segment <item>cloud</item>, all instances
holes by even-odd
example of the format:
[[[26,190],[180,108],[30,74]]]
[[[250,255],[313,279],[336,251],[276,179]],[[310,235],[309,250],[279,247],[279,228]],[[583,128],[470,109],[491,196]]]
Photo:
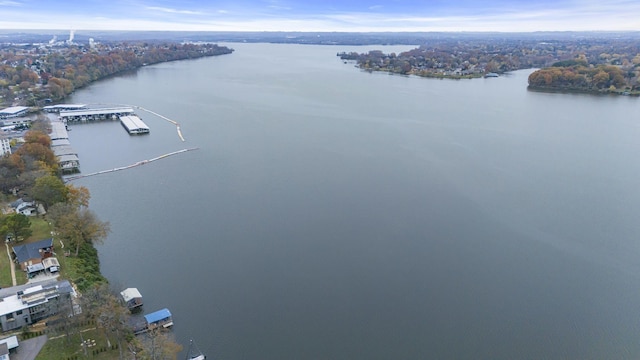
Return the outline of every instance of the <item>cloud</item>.
[[[7,0],[0,0],[0,6],[22,6],[23,4],[19,2],[15,1]]]
[[[176,14],[197,15],[205,15],[205,13],[199,11],[187,10],[182,10],[170,8],[158,7],[153,6],[149,6],[145,8],[148,10],[157,11],[167,13]]]

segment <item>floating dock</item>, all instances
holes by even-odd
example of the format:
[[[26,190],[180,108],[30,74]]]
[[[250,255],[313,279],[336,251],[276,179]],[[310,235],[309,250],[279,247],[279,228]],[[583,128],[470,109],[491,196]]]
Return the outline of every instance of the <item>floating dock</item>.
[[[130,135],[147,134],[151,131],[149,128],[138,116],[132,115],[128,115],[126,116],[120,116],[120,122]]]

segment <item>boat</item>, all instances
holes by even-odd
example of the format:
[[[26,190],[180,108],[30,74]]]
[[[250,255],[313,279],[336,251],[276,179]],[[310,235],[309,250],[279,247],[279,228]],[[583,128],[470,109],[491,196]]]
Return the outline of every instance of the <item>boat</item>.
[[[186,360],[202,360],[206,359],[206,356],[200,351],[192,339],[190,342],[189,349],[187,353]]]

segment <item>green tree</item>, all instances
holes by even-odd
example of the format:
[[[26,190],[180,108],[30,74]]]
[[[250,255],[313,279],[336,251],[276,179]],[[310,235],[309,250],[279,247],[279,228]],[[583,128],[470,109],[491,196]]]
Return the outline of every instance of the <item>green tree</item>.
[[[51,206],[58,203],[67,201],[68,189],[59,177],[52,175],[47,175],[37,178],[31,190],[31,194],[33,198],[43,203],[47,209]]]
[[[14,213],[7,216],[3,218],[1,223],[0,232],[3,236],[10,235],[17,241],[23,240],[31,236],[32,232],[30,228],[31,222],[28,217],[22,214]]]

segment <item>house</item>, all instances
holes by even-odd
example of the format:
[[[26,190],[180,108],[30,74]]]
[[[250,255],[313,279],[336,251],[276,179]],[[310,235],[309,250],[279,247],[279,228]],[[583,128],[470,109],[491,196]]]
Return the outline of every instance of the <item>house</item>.
[[[53,250],[53,237],[48,239],[42,240],[28,244],[13,246],[14,259],[20,266],[23,271],[27,271],[28,266],[36,264],[41,264],[43,260],[54,255]]]
[[[36,215],[37,213],[37,208],[35,202],[25,200],[21,198],[11,203],[10,205],[14,210],[17,214],[18,213],[28,216]]]
[[[8,288],[0,289],[0,327],[2,331],[16,330],[24,326],[32,324],[58,313],[61,308],[59,301],[64,300],[76,295],[70,283],[66,280],[62,281],[51,280],[38,283],[37,285],[31,284],[20,285]],[[11,341],[7,344],[11,347]]]
[[[22,199],[18,199],[18,200],[12,203],[11,204],[12,209],[13,208],[16,213],[22,214],[26,216],[32,216],[37,215],[37,208],[35,202],[31,201],[26,201]]]

